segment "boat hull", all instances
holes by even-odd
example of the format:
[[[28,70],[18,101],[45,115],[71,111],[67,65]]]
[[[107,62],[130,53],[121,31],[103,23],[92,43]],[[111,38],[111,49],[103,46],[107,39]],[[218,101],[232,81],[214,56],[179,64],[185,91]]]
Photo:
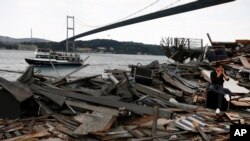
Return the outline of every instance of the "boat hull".
[[[42,60],[38,60],[25,58],[25,60],[29,65],[40,66],[51,66],[51,62],[52,62],[54,66],[80,66],[83,64],[80,62],[60,62],[56,61]]]

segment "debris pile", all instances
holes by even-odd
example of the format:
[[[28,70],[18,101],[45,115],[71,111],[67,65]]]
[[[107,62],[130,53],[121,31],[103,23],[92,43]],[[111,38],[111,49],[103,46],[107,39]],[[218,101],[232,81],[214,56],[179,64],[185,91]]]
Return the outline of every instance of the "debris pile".
[[[0,119],[0,139],[5,141],[20,140],[26,140],[35,138],[40,139],[83,140],[128,140],[139,141],[159,139],[180,140],[184,139],[197,140],[210,140],[217,139],[228,140],[230,125],[236,123],[249,124],[250,115],[247,109],[249,105],[248,89],[240,86],[233,80],[227,83],[234,94],[228,111],[223,112],[219,115],[215,115],[214,110],[206,108],[206,91],[209,81],[209,70],[213,69],[208,63],[192,62],[185,64],[174,63],[170,64],[161,64],[157,60],[145,66],[137,65],[129,65],[131,71],[121,70],[105,70],[106,78],[101,75],[89,76],[71,80],[69,76],[75,72],[69,74],[64,77],[56,79],[34,73],[32,65],[29,67],[16,82],[10,82],[0,77]]]

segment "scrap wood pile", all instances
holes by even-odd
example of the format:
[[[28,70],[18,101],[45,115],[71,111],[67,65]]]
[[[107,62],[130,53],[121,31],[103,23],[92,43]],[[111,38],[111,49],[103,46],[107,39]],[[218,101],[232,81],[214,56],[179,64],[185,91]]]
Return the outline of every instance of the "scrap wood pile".
[[[231,83],[233,83],[239,85],[248,89],[250,89],[250,62],[249,64],[250,58],[249,50],[250,48],[250,40],[245,40],[239,39],[241,40],[235,40],[235,42],[216,42],[212,41],[209,36],[212,47],[207,50],[206,55],[211,64],[218,63],[222,64],[226,70],[226,73],[232,78],[237,81]],[[237,99],[230,102],[235,106],[245,107],[249,107],[250,106],[249,101],[249,97],[248,99],[246,95],[239,95],[234,98]],[[230,89],[234,89],[235,93],[239,93],[237,92],[242,90],[238,90],[237,88],[232,88]],[[248,93],[246,92],[241,92],[244,93]]]
[[[69,80],[70,75],[57,79],[52,79],[38,74],[34,74],[33,67],[29,67],[16,82],[12,82],[0,77],[0,118],[0,139],[4,141],[38,139],[79,140],[131,140],[136,141],[169,139],[170,140],[211,140],[215,139],[228,140],[230,125],[235,123],[248,124],[250,115],[245,107],[236,107],[219,115],[215,115],[214,110],[205,108],[206,88],[208,84],[206,80],[209,76],[207,72],[202,71],[201,67],[210,69],[211,65],[198,63],[180,64],[176,63],[172,64],[160,64],[157,60],[146,66],[134,65],[129,66],[132,71],[118,70],[104,70],[108,74],[106,78],[98,75],[79,78],[74,80]],[[248,89],[237,86],[239,90],[233,94],[236,98],[233,100],[237,102],[243,97],[246,101],[250,98],[247,97]]]
[[[223,60],[215,61],[222,63],[227,70],[228,70],[227,72],[230,76],[231,77],[239,81],[239,85],[243,86],[247,88],[250,88],[249,78],[250,74],[250,64],[249,62],[250,58],[248,54],[241,55],[234,57]]]
[[[239,80],[242,85],[249,88],[249,84],[245,84],[243,83],[248,83],[250,70],[249,72],[250,67],[249,60],[250,60],[249,55],[250,57],[250,40],[235,40],[235,42],[216,42],[212,41],[208,33],[208,37],[212,46],[207,48],[206,55],[207,59],[211,62],[219,62],[225,65],[225,67],[229,70],[231,71],[227,72],[235,79]]]

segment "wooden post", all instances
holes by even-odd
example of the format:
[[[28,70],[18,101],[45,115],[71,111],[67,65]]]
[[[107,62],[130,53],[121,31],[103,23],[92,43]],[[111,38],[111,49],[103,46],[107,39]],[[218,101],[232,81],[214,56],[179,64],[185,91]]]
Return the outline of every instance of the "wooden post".
[[[152,137],[155,137],[156,136],[157,128],[157,123],[159,112],[159,107],[157,106],[155,106],[153,110],[153,117],[152,130]]]
[[[201,135],[205,141],[210,141],[212,140],[208,137],[210,136],[207,136],[205,132],[202,130],[197,122],[192,122],[192,123]]]

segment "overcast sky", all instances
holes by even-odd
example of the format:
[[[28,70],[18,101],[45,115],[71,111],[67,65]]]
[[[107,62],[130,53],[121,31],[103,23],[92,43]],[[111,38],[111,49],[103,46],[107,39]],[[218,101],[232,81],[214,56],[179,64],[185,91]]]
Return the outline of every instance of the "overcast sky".
[[[181,4],[192,1],[190,0],[0,0],[0,35],[18,38],[30,37],[30,30],[32,27],[33,33],[33,37],[42,38],[55,41],[60,41],[66,39],[66,17],[67,15],[75,17],[75,35],[119,20],[152,4],[153,5],[133,16],[133,17],[145,14],[166,8],[173,4]],[[119,28],[106,31],[81,38],[81,40],[86,40],[99,38],[106,39],[112,39],[122,41],[131,41],[156,44],[159,44],[162,37],[180,37],[203,38],[206,44],[208,41],[205,33],[210,33],[213,40],[220,41],[233,41],[236,39],[250,39],[250,0],[237,0],[234,2],[216,6],[162,18]]]

